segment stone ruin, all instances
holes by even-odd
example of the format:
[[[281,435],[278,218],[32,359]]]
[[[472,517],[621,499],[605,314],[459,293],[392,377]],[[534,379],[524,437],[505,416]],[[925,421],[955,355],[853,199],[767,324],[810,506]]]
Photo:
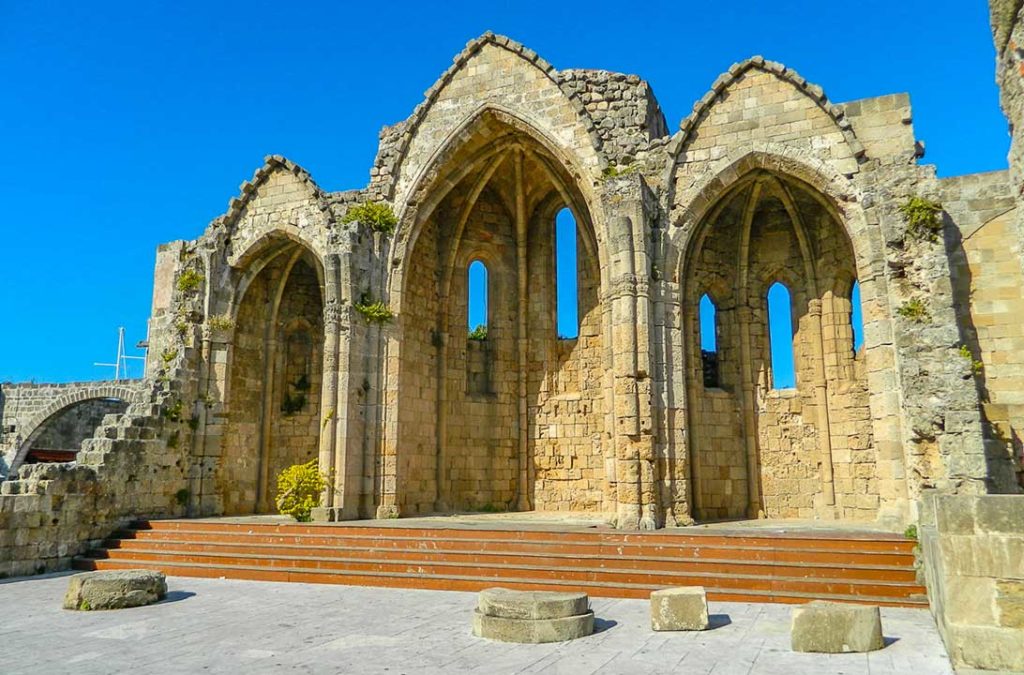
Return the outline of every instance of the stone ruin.
[[[378,153],[365,188],[329,193],[291,160],[271,155],[200,237],[158,247],[145,379],[117,391],[97,385],[94,398],[116,398],[126,405],[94,420],[74,463],[25,462],[42,426],[85,394],[48,401],[38,385],[3,385],[0,447],[0,574],[55,570],[131,517],[271,513],[277,472],[315,457],[331,482],[314,517],[326,521],[482,510],[583,512],[603,515],[617,527],[649,529],[731,518],[797,518],[872,522],[899,528],[917,521],[919,500],[927,490],[962,496],[1021,493],[1024,416],[1024,322],[1020,144],[1013,145],[1011,170],[939,179],[914,135],[910,101],[905,93],[839,104],[787,66],[755,56],[723,72],[675,131],[670,130],[648,83],[633,75],[553,67],[535,52],[505,37],[488,33],[469,43],[407,119],[382,129]],[[566,208],[575,222],[578,335],[558,335],[555,221]],[[767,293],[781,283],[790,298],[795,386],[777,387],[771,361]],[[1012,122],[1020,122],[1022,85],[1017,38],[1022,24],[996,4],[996,30],[1004,104]],[[487,267],[486,338],[468,336],[468,266],[478,261]],[[701,301],[714,305],[715,352],[700,345]],[[863,314],[863,346],[853,349],[855,287]]]

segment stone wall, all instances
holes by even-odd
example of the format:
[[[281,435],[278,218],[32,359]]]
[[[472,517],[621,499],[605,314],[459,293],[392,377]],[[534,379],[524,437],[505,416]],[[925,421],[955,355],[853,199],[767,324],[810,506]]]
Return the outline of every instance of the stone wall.
[[[94,381],[62,384],[11,383],[0,383],[0,479],[16,470],[29,446],[34,443],[44,430],[44,426],[55,422],[60,414],[88,401],[101,401],[108,399],[130,402],[140,400],[145,388],[139,381],[127,381],[115,382]],[[73,434],[74,438],[85,438],[92,435],[86,430],[89,425],[88,419],[95,418],[94,430],[103,414],[90,415],[86,412],[93,407],[105,407],[105,403],[90,403],[90,407],[83,408],[66,419],[69,424],[76,415],[81,419],[74,424],[83,428]],[[77,446],[70,440],[64,443],[69,450]],[[108,412],[117,412],[118,407],[112,407]]]
[[[106,415],[119,416],[128,410],[129,402],[114,399],[91,399],[71,406],[53,417],[45,423],[29,449],[71,450],[77,451],[85,439],[92,438]]]
[[[998,495],[978,496],[959,496],[928,493],[923,496],[919,528],[920,552],[931,609],[955,666],[1015,672],[1024,671],[1024,530],[1024,497]]]
[[[942,180],[943,203],[955,224],[947,239],[964,359],[969,362],[981,402],[991,491],[1005,493],[1017,492],[1024,483],[1024,396],[1024,325],[1020,320],[1024,307],[1024,276],[1020,267],[1021,248],[1014,234],[1017,212],[1005,171]]]
[[[636,76],[597,70],[564,70],[559,73],[559,79],[564,90],[577,93],[593,121],[602,143],[602,150],[609,162],[618,167],[627,167],[638,161],[643,161],[652,147],[658,147],[669,134],[665,118],[649,84]]]
[[[66,569],[75,555],[80,555],[134,518],[184,515],[189,501],[188,477],[191,428],[183,412],[190,391],[181,389],[178,381],[190,382],[193,376],[182,369],[190,354],[184,353],[164,366],[162,379],[137,382],[134,401],[125,414],[105,416],[93,437],[83,440],[76,462],[25,464],[0,484],[0,578]]]

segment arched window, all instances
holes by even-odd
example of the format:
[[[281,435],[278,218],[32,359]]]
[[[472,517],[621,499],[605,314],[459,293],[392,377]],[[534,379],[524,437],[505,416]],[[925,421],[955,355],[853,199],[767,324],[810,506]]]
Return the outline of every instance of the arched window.
[[[864,331],[861,301],[861,295],[859,281],[854,280],[852,286],[850,300],[851,305],[850,322],[852,329],[853,342],[852,343],[854,354],[863,346],[864,337],[863,332]]]
[[[703,383],[706,388],[720,388],[719,367],[717,345],[717,308],[714,302],[708,294],[704,294],[700,299],[698,312],[699,316],[701,355],[703,374]]]
[[[579,331],[578,300],[578,283],[577,225],[571,209],[565,207],[557,214],[555,224],[556,307],[558,338],[563,339],[574,339],[578,337]]]
[[[791,296],[789,289],[779,281],[771,285],[767,294],[769,338],[771,358],[772,389],[787,389],[795,386],[795,374],[793,344],[793,330]]]
[[[469,339],[482,340],[487,339],[489,314],[488,309],[488,271],[484,263],[479,260],[475,260],[470,263],[468,270],[467,311]]]

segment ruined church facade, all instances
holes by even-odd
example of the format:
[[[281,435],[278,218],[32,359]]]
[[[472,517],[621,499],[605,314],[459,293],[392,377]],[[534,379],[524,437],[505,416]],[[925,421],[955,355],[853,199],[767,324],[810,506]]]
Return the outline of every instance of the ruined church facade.
[[[738,518],[803,518],[912,523],[923,489],[959,494],[1020,493],[1024,389],[1024,303],[1017,194],[1009,171],[942,179],[923,160],[906,94],[837,104],[789,67],[757,57],[735,64],[718,78],[676,130],[670,130],[649,85],[636,76],[589,70],[557,70],[532,50],[490,32],[468,44],[407,120],[384,129],[366,188],[328,193],[291,160],[271,155],[198,239],[165,244],[158,249],[146,375],[127,410],[84,442],[76,466],[23,465],[29,428],[0,437],[8,472],[3,494],[30,494],[42,482],[121,482],[85,497],[101,523],[132,515],[234,515],[273,512],[277,473],[286,466],[315,459],[330,481],[315,518],[341,520],[486,510],[573,512],[604,516],[618,527],[645,529]],[[567,212],[575,223],[578,332],[560,336],[556,315],[556,219]],[[774,373],[768,296],[775,288],[786,296],[795,382],[781,387]],[[468,269],[477,262],[486,268],[486,334],[470,335]],[[854,349],[854,314],[862,314],[863,343]],[[714,332],[713,350],[701,342],[702,325]]]
[[[154,378],[179,355],[191,357],[197,391],[187,404],[195,422],[189,477],[190,509],[203,515],[272,511],[275,475],[289,464],[316,458],[333,480],[317,516],[328,519],[373,518],[480,509],[568,511],[604,514],[622,528],[650,528],[709,519],[768,517],[908,521],[921,489],[1011,492],[1019,488],[1019,413],[1013,392],[1024,353],[1014,307],[1021,309],[1020,248],[1005,246],[1017,216],[1005,173],[938,180],[914,137],[908,98],[901,94],[837,105],[790,68],[757,57],[732,66],[672,134],[648,84],[634,76],[583,70],[556,70],[537,54],[505,37],[488,34],[470,43],[407,120],[385,129],[366,189],[326,193],[297,164],[273,155],[200,239],[160,247],[148,369]],[[576,222],[579,335],[560,337],[555,319],[555,219],[565,208]],[[780,389],[772,379],[767,294],[778,283],[790,296],[795,385]],[[487,269],[487,334],[483,341],[467,336],[468,266],[476,260]],[[914,230],[904,204],[915,198],[943,205],[940,231]],[[715,307],[716,354],[702,353],[699,323],[704,296]],[[366,203],[385,204],[396,217],[393,229],[345,216]],[[863,347],[853,349],[852,296],[857,283],[863,315]]]

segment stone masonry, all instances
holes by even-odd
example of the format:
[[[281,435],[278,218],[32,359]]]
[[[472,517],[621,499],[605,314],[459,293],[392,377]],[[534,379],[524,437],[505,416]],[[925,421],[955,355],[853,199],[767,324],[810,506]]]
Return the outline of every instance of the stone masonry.
[[[636,76],[588,70],[557,70],[529,48],[488,32],[468,44],[406,120],[384,128],[366,187],[328,193],[291,160],[271,155],[198,239],[163,244],[157,252],[146,378],[118,396],[130,406],[102,419],[72,464],[24,464],[26,441],[44,422],[78,400],[40,402],[31,421],[7,412],[26,397],[24,385],[5,385],[0,535],[0,573],[51,569],[129,516],[251,514],[271,511],[277,472],[315,457],[331,481],[314,516],[322,520],[392,517],[471,510],[539,510],[601,514],[618,527],[648,529],[725,518],[798,518],[867,521],[898,527],[917,521],[919,498],[928,489],[947,495],[1020,494],[1024,367],[1021,195],[1017,153],[1009,171],[939,180],[915,138],[909,97],[901,94],[837,104],[790,67],[757,56],[730,66],[672,132],[648,83]],[[557,328],[555,219],[567,208],[576,223],[578,336],[560,336]],[[789,293],[796,385],[780,389],[772,369],[767,293],[778,284]],[[1020,117],[1017,5],[994,12],[1005,108],[1014,124]],[[468,266],[477,261],[488,269],[487,336],[479,341],[468,336]],[[699,337],[700,301],[706,295],[716,306],[714,375],[709,379]],[[903,208],[913,201],[939,204],[935,230],[914,231]],[[855,287],[863,315],[863,346],[853,350]]]

